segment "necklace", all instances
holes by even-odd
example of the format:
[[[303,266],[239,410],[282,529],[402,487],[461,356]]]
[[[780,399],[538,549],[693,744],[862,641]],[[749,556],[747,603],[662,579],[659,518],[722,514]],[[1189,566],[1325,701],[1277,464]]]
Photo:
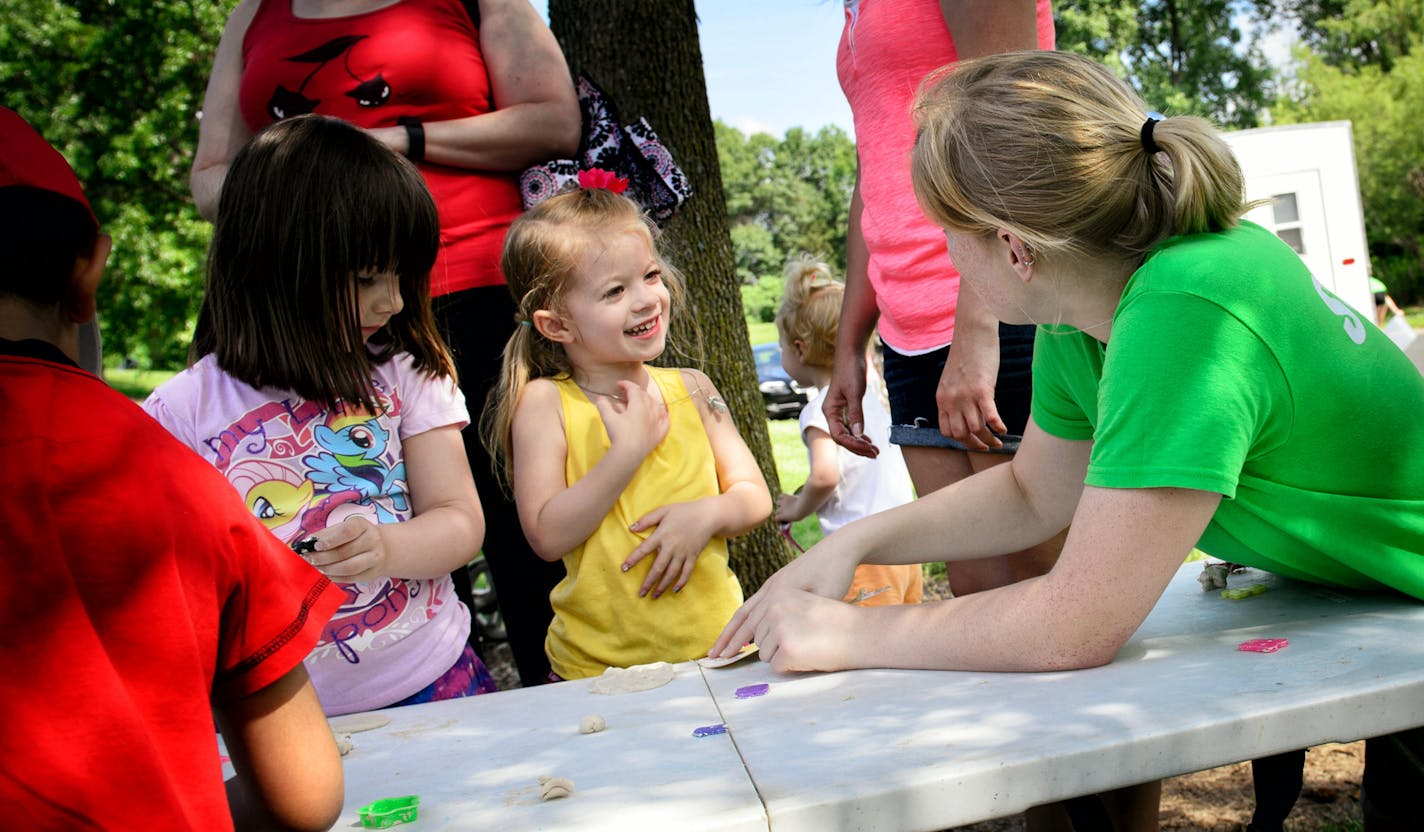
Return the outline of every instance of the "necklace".
[[[576,386],[587,395],[592,396],[601,396],[612,400],[621,402],[625,401],[625,397],[616,393],[611,393],[595,390],[585,386],[575,381]]]
[[[670,404],[676,404],[693,398],[700,395],[706,395],[708,406],[716,413],[729,413],[729,407],[721,397],[716,395],[707,395],[699,385],[698,387],[689,392],[684,398],[669,402],[661,403],[665,408]],[[574,381],[575,385],[587,395],[604,397],[619,402],[625,402],[626,398],[619,394],[596,390],[592,389]]]

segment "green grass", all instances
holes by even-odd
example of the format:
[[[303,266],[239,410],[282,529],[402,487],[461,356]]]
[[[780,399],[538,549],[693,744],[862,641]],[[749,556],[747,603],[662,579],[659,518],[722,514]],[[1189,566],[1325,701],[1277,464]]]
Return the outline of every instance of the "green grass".
[[[773,456],[782,490],[791,494],[805,482],[809,474],[809,463],[806,450],[799,434],[799,422],[795,419],[782,419],[767,421],[772,447]],[[803,548],[809,548],[822,538],[817,516],[813,514],[793,524],[792,535]]]
[[[779,335],[774,322],[747,322],[749,340],[752,345],[757,345],[765,343],[774,343],[778,341]]]
[[[104,378],[112,387],[130,398],[140,400],[146,398],[153,389],[174,375],[174,371],[148,370],[135,370],[114,368],[104,370]]]

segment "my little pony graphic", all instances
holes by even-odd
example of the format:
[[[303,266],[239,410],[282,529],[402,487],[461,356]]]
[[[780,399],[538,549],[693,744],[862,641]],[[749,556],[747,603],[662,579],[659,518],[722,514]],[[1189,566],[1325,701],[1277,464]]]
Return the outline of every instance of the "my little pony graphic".
[[[409,511],[404,462],[390,466],[387,454],[391,434],[373,417],[363,412],[340,412],[330,414],[326,424],[315,426],[313,437],[321,452],[304,457],[302,462],[310,468],[309,479],[333,496],[344,492],[354,494],[354,503],[373,507],[379,523],[397,522],[401,519],[390,510]]]
[[[246,459],[233,465],[228,474],[229,479],[242,495],[249,510],[281,539],[287,540],[305,535],[302,525],[303,516],[313,501],[315,486],[289,467],[269,460]]]

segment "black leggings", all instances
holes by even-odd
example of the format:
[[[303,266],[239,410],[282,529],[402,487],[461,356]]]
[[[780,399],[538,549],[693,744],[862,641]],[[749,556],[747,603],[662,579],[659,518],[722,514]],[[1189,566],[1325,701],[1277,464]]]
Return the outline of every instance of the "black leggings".
[[[480,499],[486,524],[483,550],[522,685],[527,687],[545,683],[551,669],[543,645],[553,615],[548,593],[566,574],[561,561],[545,562],[533,552],[523,534],[512,497],[504,492],[496,480],[477,426],[488,395],[497,386],[502,351],[514,327],[515,308],[507,288],[501,285],[464,290],[433,298],[434,316],[454,356],[472,422],[463,432],[466,453]],[[460,598],[474,614],[469,572],[463,568],[451,574]],[[477,627],[472,619],[472,642]]]

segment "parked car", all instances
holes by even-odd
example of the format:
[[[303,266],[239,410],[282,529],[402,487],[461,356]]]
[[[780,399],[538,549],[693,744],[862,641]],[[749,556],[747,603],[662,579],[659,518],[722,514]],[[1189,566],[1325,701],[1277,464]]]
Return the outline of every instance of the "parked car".
[[[768,343],[753,346],[759,385],[768,418],[797,418],[814,390],[802,387],[787,375],[781,364],[781,350],[778,343]]]

